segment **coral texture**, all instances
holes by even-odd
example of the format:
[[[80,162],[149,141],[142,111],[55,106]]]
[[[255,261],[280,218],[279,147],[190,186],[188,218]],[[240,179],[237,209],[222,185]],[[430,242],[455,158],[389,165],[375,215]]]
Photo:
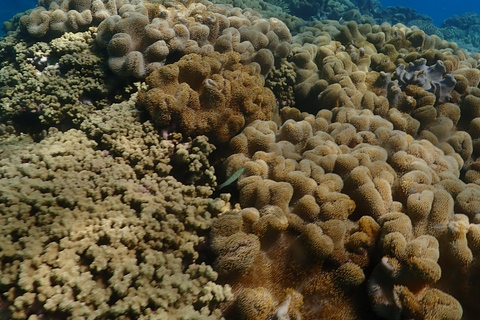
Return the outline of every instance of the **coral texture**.
[[[29,14],[20,18],[20,24],[23,31],[37,38],[50,37],[57,37],[67,32],[75,32],[85,30],[89,27],[98,25],[99,29],[97,39],[98,43],[108,50],[108,64],[112,71],[124,77],[131,76],[141,79],[168,61],[175,61],[185,54],[218,51],[223,52],[234,51],[242,54],[242,63],[255,63],[260,65],[263,75],[267,75],[276,60],[284,58],[290,53],[291,34],[285,24],[276,18],[264,19],[255,11],[229,7],[222,5],[215,5],[207,1],[184,3],[180,1],[144,1],[140,0],[102,1],[56,0],[58,1],[39,1],[39,6]]]
[[[134,7],[130,7],[124,10],[120,14],[109,17],[100,24],[97,39],[99,44],[107,48],[109,56],[109,67],[118,75],[142,78],[166,63],[178,60],[181,56],[191,53],[205,54],[214,51],[223,53],[232,51],[240,53],[242,63],[246,64],[253,63],[260,65],[261,73],[266,76],[273,66],[275,60],[285,58],[290,52],[291,35],[284,23],[275,18],[263,19],[255,11],[214,5],[208,2],[202,3],[193,2],[186,4],[179,2],[166,2],[162,4],[154,2],[143,2]]]
[[[16,16],[4,26],[9,34],[0,40],[0,319],[223,319],[477,319],[480,271],[480,56],[442,38],[470,37],[472,45],[478,42],[477,16],[469,14],[452,19],[442,28],[435,28],[427,18],[402,6],[381,11],[377,0],[263,1],[259,0],[177,1],[153,0],[39,0],[37,8]],[[228,181],[219,191],[217,180]],[[308,17],[307,22],[291,14]]]
[[[49,319],[102,319],[181,318],[216,319],[220,317],[219,303],[232,297],[229,287],[216,284],[217,274],[210,266],[198,261],[201,246],[214,217],[225,208],[227,199],[209,199],[212,189],[206,185],[184,185],[170,175],[172,168],[170,158],[182,152],[185,163],[191,163],[190,158],[205,159],[212,150],[204,137],[197,137],[188,148],[178,148],[174,140],[162,140],[149,122],[139,123],[133,100],[95,113],[81,125],[84,132],[73,129],[63,132],[52,130],[42,142],[36,143],[26,139],[10,138],[2,142],[0,181],[2,192],[0,199],[0,267],[1,315],[10,319],[31,319],[35,317]],[[199,173],[209,170],[208,163],[203,162],[208,166],[196,165]]]
[[[92,1],[90,0],[83,1],[73,0],[64,0],[48,1],[39,0],[37,7],[32,10],[29,14],[20,18],[20,24],[23,30],[35,37],[40,38],[46,36],[58,36],[66,32],[70,32],[83,31],[93,24],[94,20],[91,9]],[[103,3],[98,0],[95,2]],[[109,14],[115,14],[110,11]]]
[[[292,53],[291,62],[297,74],[295,88],[295,106],[302,110],[315,114],[319,110],[344,106],[356,109],[369,109],[375,114],[391,122],[395,129],[405,131],[416,139],[426,139],[446,152],[452,147],[465,162],[464,170],[468,171],[478,152],[476,142],[475,119],[478,115],[478,85],[480,77],[476,56],[469,56],[462,50],[456,49],[456,44],[443,41],[436,36],[428,36],[421,31],[398,24],[393,27],[387,24],[377,25],[358,25],[352,21],[342,25],[334,23],[330,26],[318,24],[295,36]],[[466,182],[472,182],[477,179],[472,171]]]
[[[147,109],[158,126],[172,126],[189,136],[205,134],[215,141],[226,142],[242,130],[244,126],[255,120],[265,120],[270,119],[275,103],[275,97],[269,89],[264,87],[264,80],[254,68],[240,64],[240,54],[232,52],[223,54],[216,52],[204,56],[192,54],[185,56],[177,62],[160,68],[148,76],[146,80],[148,87],[147,91],[141,91],[139,95],[139,105]]]
[[[433,66],[426,66],[426,59],[419,59],[410,63],[407,68],[403,65],[399,65],[394,72],[394,79],[398,80],[400,86],[404,89],[411,84],[422,87],[426,91],[434,93],[437,99],[437,102],[442,103],[451,100],[450,92],[453,90],[456,84],[456,80],[452,74],[446,74],[446,70],[445,66],[441,60],[438,60]]]
[[[113,86],[114,81],[106,79],[104,67],[105,59],[91,46],[94,42],[94,29],[83,32],[73,33],[67,33],[60,37],[47,42],[38,42],[32,43],[23,39],[17,40],[14,35],[7,36],[2,41],[2,49],[0,53],[0,121],[5,124],[13,124],[24,128],[28,126],[31,133],[56,125],[65,125],[78,124],[93,110],[102,108],[112,101],[117,101],[124,98],[128,91],[121,93],[122,86]]]
[[[374,312],[380,317],[394,319],[410,317],[430,319],[444,318],[461,319],[463,312],[460,302],[465,300],[464,294],[457,291],[452,281],[458,281],[462,290],[469,290],[469,282],[476,273],[474,265],[477,258],[473,251],[477,244],[468,240],[475,234],[477,214],[471,211],[476,205],[461,206],[454,203],[470,203],[474,191],[460,181],[460,170],[465,162],[453,149],[447,154],[427,140],[416,140],[406,133],[394,129],[394,125],[369,111],[337,106],[332,111],[322,110],[315,116],[303,114],[297,121],[289,119],[295,110],[282,108],[284,123],[279,127],[273,122],[255,121],[231,141],[232,154],[226,161],[227,175],[244,166],[245,170],[238,182],[241,212],[222,216],[212,227],[213,248],[218,256],[216,266],[222,280],[232,285],[237,299],[225,307],[226,315],[232,315],[238,312],[248,318],[248,312],[238,299],[251,290],[266,290],[270,293],[267,312],[270,316],[282,309],[283,301],[290,299],[287,289],[292,291],[302,303],[285,311],[291,317],[298,313],[307,319],[354,319],[370,317],[365,305],[371,304]],[[443,275],[443,270],[451,270],[452,264],[465,267],[457,269],[460,278],[456,280]],[[234,247],[236,251],[235,260],[228,260]]]

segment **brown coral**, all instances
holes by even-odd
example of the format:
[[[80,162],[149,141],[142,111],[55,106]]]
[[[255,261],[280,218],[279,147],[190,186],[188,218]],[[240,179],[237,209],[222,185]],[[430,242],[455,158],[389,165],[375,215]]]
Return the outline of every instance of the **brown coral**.
[[[160,126],[176,126],[181,131],[190,136],[205,134],[217,141],[224,142],[228,141],[246,125],[257,119],[266,120],[270,118],[275,104],[275,99],[272,92],[268,89],[263,87],[264,79],[253,69],[239,64],[240,56],[233,52],[222,54],[214,52],[205,56],[193,54],[185,56],[177,63],[163,67],[152,73],[147,79],[148,89],[139,93],[138,103],[149,111],[155,123]]]
[[[221,53],[236,52],[240,55],[242,63],[255,65],[265,77],[273,67],[275,62],[285,58],[290,52],[290,44],[291,36],[289,30],[283,22],[275,18],[265,19],[261,18],[258,13],[246,10],[243,12],[237,8],[216,5],[206,1],[184,3],[180,1],[158,3],[147,1],[135,2],[121,7],[118,13],[111,16],[106,15],[99,25],[98,30],[97,42],[103,47],[108,49],[110,69],[116,74],[124,77],[133,76],[137,78],[143,78],[156,69],[191,53],[204,54],[216,51]]]
[[[452,318],[459,319],[463,311],[456,298],[462,296],[442,286],[449,278],[443,276],[443,269],[453,260],[466,271],[476,261],[468,239],[472,239],[476,234],[467,218],[478,219],[473,198],[477,189],[457,183],[463,163],[462,148],[446,144],[441,150],[427,140],[415,140],[411,135],[395,130],[392,123],[375,115],[371,111],[357,110],[352,107],[335,107],[332,111],[322,110],[314,119],[308,114],[287,110],[283,115],[292,114],[297,120],[286,120],[280,127],[268,122],[255,121],[232,141],[232,146],[241,153],[231,155],[225,162],[230,173],[242,163],[247,168],[262,168],[249,171],[239,178],[240,206],[258,214],[248,215],[249,226],[241,231],[256,234],[262,245],[255,262],[267,270],[272,270],[290,260],[289,267],[277,270],[274,278],[263,273],[257,274],[254,287],[268,288],[275,299],[280,302],[286,285],[303,296],[302,316],[321,318],[323,313],[311,306],[312,298],[320,292],[318,285],[333,281],[337,284],[334,295],[343,308],[343,294],[358,294],[367,286],[372,310],[379,316],[408,317],[434,317],[429,310],[429,303],[446,303],[452,306]],[[244,279],[250,279],[259,268],[252,265],[243,274]],[[237,276],[231,283],[234,290],[247,284]],[[356,307],[355,314],[365,317],[363,308]],[[380,253],[383,257],[379,261],[374,252]],[[228,279],[234,274],[226,272],[224,276]],[[293,285],[286,277],[297,279]],[[464,214],[454,214],[454,207],[459,211]],[[367,268],[373,268],[373,273],[366,273]],[[446,308],[438,314],[449,313]],[[425,298],[427,291],[431,298]]]
[[[119,3],[85,0],[41,1],[47,8],[39,7],[21,19],[22,30],[37,36],[56,36],[68,30],[75,31],[101,22],[96,42],[108,51],[110,69],[119,76],[141,78],[157,69],[147,81],[150,87],[139,93],[139,104],[147,108],[158,126],[176,125],[190,136],[206,133],[218,141],[226,141],[248,125],[231,143],[233,154],[225,163],[227,177],[241,168],[245,169],[238,182],[240,211],[222,215],[211,229],[211,243],[222,282],[232,284],[236,300],[223,306],[226,317],[260,318],[369,319],[373,317],[425,319],[459,319],[473,317],[477,312],[480,242],[477,184],[480,180],[480,125],[478,56],[468,54],[436,36],[428,36],[416,27],[330,22],[306,22],[295,38],[291,57],[290,32],[279,19],[263,19],[258,12],[203,2],[167,2],[133,1],[118,8]],[[91,275],[79,273],[74,263],[77,254],[54,239],[42,247],[24,239],[29,230],[18,223],[14,232],[0,244],[9,273],[2,273],[2,285],[13,283],[26,293],[13,299],[16,291],[3,295],[18,318],[28,316],[21,311],[37,305],[36,289],[44,312],[86,312],[76,299],[101,313],[105,310],[105,298],[92,301],[87,291],[100,282],[94,275],[112,272],[106,283],[117,300],[109,312],[116,318],[129,314],[138,318],[144,312],[158,311],[165,302],[149,290],[149,303],[136,293],[150,286],[144,276],[185,291],[176,278],[137,264],[138,260],[156,268],[177,269],[200,257],[193,246],[201,242],[189,228],[193,225],[206,232],[219,203],[186,206],[193,194],[206,194],[216,179],[208,162],[189,155],[191,149],[213,149],[200,137],[186,145],[170,147],[176,162],[160,161],[155,137],[130,139],[130,130],[117,130],[114,138],[108,132],[112,121],[104,113],[102,126],[90,118],[79,125],[100,144],[83,149],[87,157],[79,162],[87,185],[104,185],[98,175],[103,166],[91,149],[108,146],[110,153],[105,161],[122,173],[111,170],[121,185],[108,186],[90,194],[78,186],[58,188],[54,203],[45,194],[52,176],[31,168],[30,163],[43,163],[58,175],[63,169],[71,173],[69,161],[56,163],[43,153],[41,161],[29,155],[14,166],[23,176],[22,187],[2,193],[1,203],[18,217],[45,217],[74,208],[93,215],[97,212],[87,198],[115,208],[114,218],[131,217],[126,226],[102,225],[99,241],[81,247]],[[429,65],[443,65],[450,81],[455,76],[454,90],[441,98],[417,83],[399,84],[391,79],[394,69],[422,59]],[[228,295],[228,288],[215,285],[216,274],[206,266],[190,265],[186,278],[199,282],[192,286],[192,300],[184,313],[199,307],[206,314]],[[292,105],[292,94],[296,95],[295,105],[316,115],[285,107],[280,113],[282,124],[264,120],[269,119],[274,98],[263,89],[263,77],[275,69],[290,74],[287,85],[277,73],[286,95],[280,93],[281,105]],[[181,197],[158,200],[147,195],[153,191],[161,199],[175,182],[149,177],[152,171],[160,176],[187,168],[194,187]],[[178,237],[190,236],[174,250],[177,258],[167,254],[142,256],[143,240],[148,239],[164,248],[177,245]],[[152,202],[161,204],[152,223],[165,222],[155,231],[138,226],[130,211],[148,218]],[[17,268],[18,252],[27,243],[30,256],[40,254],[47,268],[25,258]],[[50,232],[70,237],[53,222]],[[111,254],[110,243],[122,244]],[[112,256],[124,256],[128,266]],[[17,195],[23,198],[17,207],[14,200]],[[62,293],[50,285],[62,284]],[[67,267],[77,280],[68,279]],[[129,189],[133,183],[141,193]],[[354,10],[348,17],[359,17]]]

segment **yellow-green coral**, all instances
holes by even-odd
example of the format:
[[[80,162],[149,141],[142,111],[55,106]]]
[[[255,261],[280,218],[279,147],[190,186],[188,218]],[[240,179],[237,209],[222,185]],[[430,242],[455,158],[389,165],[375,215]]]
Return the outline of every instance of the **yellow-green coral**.
[[[45,139],[38,143],[28,140],[15,144],[2,142],[0,180],[2,192],[0,196],[0,267],[1,313],[12,319],[26,319],[38,314],[50,319],[60,314],[64,319],[87,319],[93,316],[106,319],[139,319],[143,317],[176,318],[193,317],[205,319],[220,319],[219,303],[232,298],[229,287],[216,284],[217,273],[203,261],[201,248],[214,217],[226,207],[226,200],[207,198],[214,191],[211,187],[199,185],[184,185],[171,176],[170,158],[176,142],[162,139],[149,122],[141,123],[133,102],[112,106],[92,114],[82,127],[85,132],[73,129],[63,132],[51,130]],[[207,157],[209,151],[196,146],[183,151],[198,158]]]
[[[33,42],[19,38],[17,32],[1,39],[0,60],[0,120],[4,123],[12,124],[30,132],[37,132],[50,126],[61,125],[79,124],[90,113],[107,105],[118,94],[117,98],[123,98],[125,94],[120,90],[125,84],[117,83],[118,87],[113,86],[114,82],[106,77],[104,64],[105,60],[92,46],[96,30],[92,28],[85,32],[79,33],[66,33],[62,37],[46,42]]]

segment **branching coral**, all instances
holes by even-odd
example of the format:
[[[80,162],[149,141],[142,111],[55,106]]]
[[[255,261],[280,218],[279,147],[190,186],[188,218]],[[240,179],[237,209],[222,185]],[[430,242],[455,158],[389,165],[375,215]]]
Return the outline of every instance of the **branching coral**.
[[[117,83],[117,88],[113,87],[114,81],[106,79],[104,66],[105,60],[93,46],[95,30],[90,28],[87,32],[68,33],[59,38],[46,42],[32,42],[22,39],[17,40],[13,34],[1,39],[2,49],[0,53],[0,120],[4,123],[15,125],[23,130],[35,133],[51,126],[59,125],[68,126],[72,124],[78,125],[92,110],[104,108],[110,101],[117,101],[124,98],[129,90],[122,83]],[[121,94],[120,89],[124,89],[125,93]]]
[[[131,101],[98,111],[82,125],[84,132],[74,129],[64,132],[52,130],[42,142],[36,143],[26,139],[13,143],[2,142],[0,214],[0,268],[1,314],[12,319],[25,319],[34,317],[87,319],[91,317],[137,319],[144,317],[177,318],[181,317],[220,318],[219,303],[231,298],[230,287],[216,284],[217,274],[209,265],[199,261],[202,245],[215,216],[225,208],[227,199],[208,199],[214,189],[204,185],[184,185],[168,175],[171,171],[170,161],[175,145],[173,141],[161,139],[150,123],[140,123],[135,104]],[[202,143],[193,141],[194,148],[184,149],[185,159],[204,157]]]

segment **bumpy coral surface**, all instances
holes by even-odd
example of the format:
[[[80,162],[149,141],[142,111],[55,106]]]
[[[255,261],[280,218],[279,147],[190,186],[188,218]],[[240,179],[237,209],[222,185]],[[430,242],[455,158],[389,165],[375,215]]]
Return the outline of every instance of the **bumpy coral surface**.
[[[281,109],[282,125],[272,122],[254,122],[230,142],[233,155],[226,160],[227,176],[240,168],[246,168],[238,183],[241,212],[221,217],[212,228],[212,244],[217,256],[215,267],[224,281],[233,285],[236,300],[224,306],[224,312],[233,317],[252,319],[252,305],[268,318],[277,315],[315,319],[351,319],[379,317],[389,319],[413,318],[436,319],[472,318],[479,311],[474,305],[476,294],[471,283],[476,283],[478,211],[473,200],[478,181],[478,91],[479,75],[476,58],[456,49],[456,45],[403,26],[349,24],[314,25],[295,36],[291,61],[296,72],[296,106],[317,116],[289,108]]]
[[[271,91],[263,86],[264,80],[255,68],[244,66],[239,63],[240,55],[232,52],[224,54],[216,52],[204,56],[192,54],[185,56],[178,62],[161,68],[152,73],[146,80],[148,87],[147,91],[141,91],[139,95],[139,105],[146,108],[151,115],[155,123],[161,126],[174,126],[189,136],[204,134],[219,142],[227,142],[246,125],[256,120],[265,120],[270,119],[275,105],[275,97]]]
[[[442,149],[453,147],[466,162],[464,169],[468,170],[477,153],[476,146],[477,133],[474,119],[478,116],[478,86],[480,78],[477,55],[467,55],[462,49],[456,49],[456,44],[443,41],[436,36],[426,36],[423,32],[398,25],[392,27],[386,24],[380,26],[360,25],[350,22],[343,25],[324,26],[318,24],[301,34],[295,35],[292,62],[297,73],[295,89],[296,106],[302,110],[314,113],[321,109],[330,109],[342,106],[358,109],[367,109],[391,122],[395,129],[405,131],[415,138],[426,139]],[[471,182],[477,180],[472,173],[466,181]],[[320,46],[314,45],[310,42],[321,44]]]
[[[105,60],[93,46],[95,34],[95,28],[84,32],[65,34],[61,37],[46,42],[17,39],[14,34],[1,39],[0,59],[0,122],[23,127],[28,127],[32,133],[51,126],[78,124],[92,111],[106,106],[111,100],[115,100],[115,94],[119,94],[118,99],[125,96],[119,92],[122,86],[113,86],[114,81],[105,78]]]
[[[185,4],[178,2],[142,2],[135,7],[121,8],[119,14],[108,18],[99,25],[99,32],[97,38],[97,42],[108,49],[110,68],[117,74],[124,76],[144,77],[166,63],[174,61],[185,54],[194,53],[202,54],[214,51],[223,52],[235,51],[241,54],[241,59],[243,64],[254,63],[260,65],[262,74],[266,75],[273,66],[275,59],[285,58],[290,52],[291,35],[284,23],[274,18],[264,19],[256,12],[223,6],[218,6],[206,1],[204,3],[192,2]]]
[[[479,312],[480,196],[480,57],[440,38],[447,28],[430,37],[416,26],[372,22],[379,14],[376,0],[292,1],[289,6],[290,13],[317,11],[317,20],[305,21],[288,13],[282,1],[228,1],[231,5],[197,1],[89,0],[39,0],[38,7],[12,20],[0,46],[0,318],[27,319],[301,319],[476,319]],[[242,174],[218,196],[216,171],[212,164],[225,161],[224,179]],[[414,12],[393,8],[388,15],[424,20]],[[272,112],[274,104],[284,109]],[[230,155],[224,148],[230,140]]]
[[[207,185],[184,185],[170,175],[172,168],[170,160],[173,156],[188,166],[197,160],[197,174],[210,170],[206,157],[213,149],[203,137],[195,138],[187,148],[177,146],[174,141],[162,140],[150,124],[138,122],[139,113],[132,102],[112,106],[95,114],[82,125],[85,132],[73,129],[62,133],[53,129],[41,143],[35,143],[26,138],[2,139],[0,181],[2,193],[0,197],[0,269],[1,314],[10,319],[44,318],[49,319],[117,319],[178,318],[186,316],[199,319],[216,319],[220,317],[219,303],[230,298],[229,286],[216,285],[217,273],[208,265],[199,261],[199,248],[214,218],[226,204],[225,200],[208,198],[212,191]]]
[[[238,182],[242,212],[221,216],[212,229],[213,247],[218,256],[216,266],[222,280],[232,284],[238,299],[225,308],[228,315],[241,314],[248,318],[252,302],[244,304],[242,298],[246,293],[270,316],[282,310],[291,317],[301,313],[303,319],[353,319],[372,317],[364,305],[371,303],[374,312],[383,318],[396,319],[408,317],[461,319],[462,307],[454,297],[458,293],[444,285],[452,280],[448,277],[442,278],[442,270],[448,270],[452,259],[464,267],[468,278],[477,273],[469,265],[478,258],[472,252],[477,245],[466,240],[476,234],[475,219],[467,208],[453,207],[462,193],[471,192],[459,179],[463,160],[454,152],[446,154],[426,140],[416,140],[406,133],[393,129],[393,124],[367,110],[359,111],[344,106],[322,111],[315,116],[307,115],[297,121],[287,119],[280,128],[273,122],[256,121],[231,141],[231,146],[235,153],[226,160],[228,174],[243,166],[245,170]],[[268,299],[257,291],[267,289]],[[451,190],[453,182],[459,184],[455,191]],[[283,114],[286,118],[291,110],[284,109]]]
[[[229,7],[222,5],[215,5],[207,1],[202,2],[160,1],[125,0],[115,1],[88,0],[84,1],[72,0],[41,1],[34,10],[20,19],[22,30],[36,38],[57,37],[66,32],[75,32],[85,30],[91,25],[100,27],[97,42],[108,50],[108,63],[112,71],[121,76],[133,76],[137,78],[143,78],[151,72],[169,61],[174,61],[185,54],[194,53],[207,53],[215,50],[221,52],[234,51],[242,54],[242,63],[257,63],[261,66],[262,74],[266,75],[273,66],[275,59],[285,58],[290,52],[291,35],[285,24],[276,18],[264,19],[255,11]]]

